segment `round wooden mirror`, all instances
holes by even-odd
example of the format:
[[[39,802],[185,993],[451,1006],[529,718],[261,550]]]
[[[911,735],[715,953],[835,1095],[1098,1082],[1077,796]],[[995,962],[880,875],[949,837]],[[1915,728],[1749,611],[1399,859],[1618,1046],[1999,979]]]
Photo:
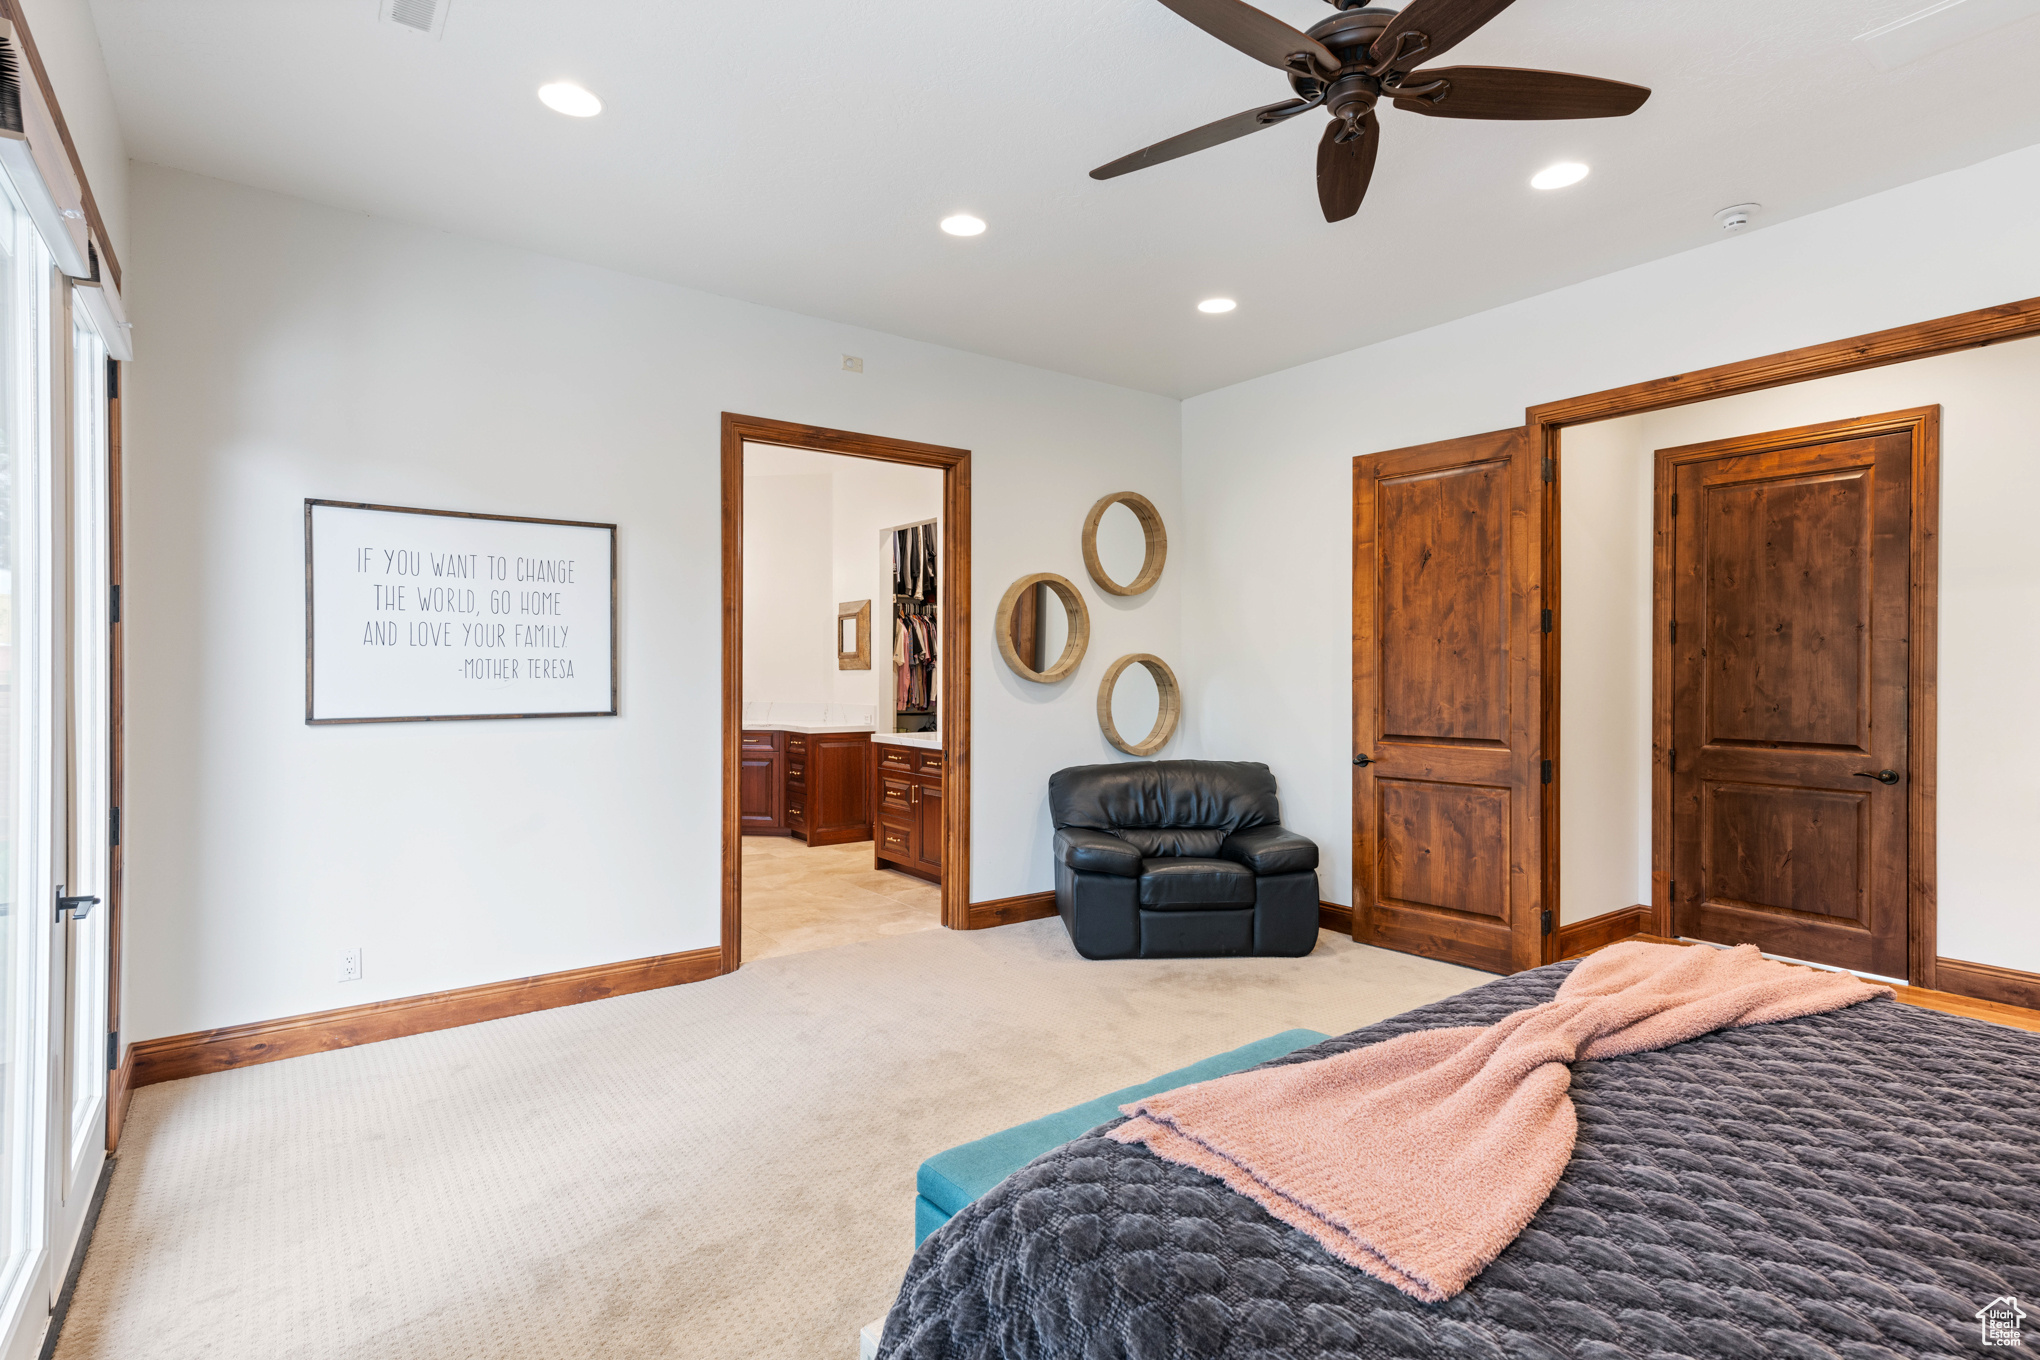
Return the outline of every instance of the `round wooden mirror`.
[[[1167,554],[1167,539],[1162,519],[1152,502],[1136,492],[1120,492],[1101,498],[1091,509],[1083,526],[1082,547],[1087,570],[1100,589],[1118,596],[1138,595],[1152,588],[1161,577]],[[1116,540],[1131,539],[1136,528],[1139,535],[1140,566],[1130,582],[1123,585],[1108,572],[1108,562],[1121,554]],[[1121,514],[1112,518],[1130,520],[1123,529],[1107,522],[1107,512],[1117,506],[1122,508]],[[1104,553],[1101,557],[1101,525],[1104,529]]]
[[[1158,657],[1150,654],[1131,654],[1117,659],[1106,672],[1099,689],[1097,709],[1101,730],[1114,747],[1134,756],[1154,755],[1172,738],[1181,716],[1181,691],[1171,668]],[[1137,663],[1152,681],[1152,695],[1128,693],[1123,704],[1114,702],[1122,673]],[[1149,710],[1153,712],[1152,726],[1145,737],[1131,745],[1122,735],[1115,714],[1125,715],[1130,723]]]
[[[1017,580],[1003,595],[995,617],[994,631],[1002,657],[1018,676],[1039,683],[1053,683],[1068,677],[1080,663],[1088,647],[1089,623],[1087,608],[1072,582],[1054,573],[1039,573]]]

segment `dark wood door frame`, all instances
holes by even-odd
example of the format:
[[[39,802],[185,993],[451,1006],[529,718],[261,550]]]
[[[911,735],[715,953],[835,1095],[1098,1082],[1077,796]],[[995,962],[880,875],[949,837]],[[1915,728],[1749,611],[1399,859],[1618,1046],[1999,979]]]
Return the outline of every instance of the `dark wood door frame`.
[[[742,720],[743,560],[743,445],[748,441],[936,469],[943,475],[943,538],[939,571],[942,692],[942,742],[945,785],[942,825],[942,925],[954,929],[971,929],[970,892],[970,674],[971,458],[970,451],[727,413],[721,418],[722,608],[722,811],[721,972],[734,972],[741,962],[741,842],[739,772]]]
[[[1525,414],[1532,448],[1543,450],[1546,533],[1542,574],[1544,605],[1553,612],[1554,630],[1546,636],[1543,667],[1543,749],[1553,762],[1553,782],[1545,787],[1541,811],[1541,858],[1545,901],[1556,903],[1560,860],[1558,798],[1564,771],[1559,724],[1561,610],[1560,538],[1562,530],[1557,497],[1561,434],[1565,428],[1926,358],[2040,335],[2040,298],[2031,298],[1831,342],[1533,406]],[[1992,966],[1940,959],[1934,952],[1932,883],[1936,880],[1931,819],[1927,820],[1925,842],[1910,845],[1912,880],[1926,883],[1927,928],[1910,942],[1919,953],[1910,961],[1911,984],[2018,1005],[2040,1005],[2040,977]],[[1544,937],[1547,962],[1561,956],[1557,930]],[[1932,657],[1933,648],[1916,642],[1915,654]],[[1925,524],[1938,542],[1938,519]]]
[[[1673,655],[1667,639],[1672,615],[1673,534],[1672,471],[1681,464],[1707,462],[1735,454],[1757,454],[1811,443],[1907,434],[1912,449],[1908,546],[1909,590],[1906,804],[1906,920],[1908,983],[1934,988],[1937,901],[1935,876],[1939,499],[1939,406],[1780,430],[1705,444],[1659,450],[1655,453],[1652,678],[1652,871],[1651,934],[1673,937],[1673,901],[1667,889],[1673,852],[1673,772],[1666,754],[1673,748]]]

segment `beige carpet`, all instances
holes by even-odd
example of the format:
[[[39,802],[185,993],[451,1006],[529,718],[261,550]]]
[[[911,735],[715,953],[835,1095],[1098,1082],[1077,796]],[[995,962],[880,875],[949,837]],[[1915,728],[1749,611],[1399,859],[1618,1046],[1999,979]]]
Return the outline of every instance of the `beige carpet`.
[[[915,931],[940,928],[940,890],[937,885],[894,869],[874,869],[871,841],[815,848],[786,836],[745,836],[742,849],[742,957],[745,962]]]
[[[146,1088],[137,1094],[111,1188],[57,1354],[60,1360],[250,1360],[696,1357],[850,1360],[859,1327],[886,1310],[911,1252],[913,1169],[927,1154],[1292,1025],[1339,1032],[1477,984],[1485,975],[1325,936],[1310,958],[1087,963],[1053,919],[982,932],[925,931],[759,961],[712,981]]]

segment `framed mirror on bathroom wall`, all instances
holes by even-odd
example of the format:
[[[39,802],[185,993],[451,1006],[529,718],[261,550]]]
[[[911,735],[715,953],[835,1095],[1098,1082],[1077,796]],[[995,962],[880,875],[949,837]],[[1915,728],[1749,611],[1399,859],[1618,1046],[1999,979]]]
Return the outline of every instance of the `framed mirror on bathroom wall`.
[[[1112,595],[1131,596],[1145,593],[1160,580],[1167,557],[1167,535],[1161,516],[1151,501],[1136,492],[1119,492],[1101,498],[1088,513],[1082,530],[1082,549],[1087,571],[1100,589]]]
[[[838,670],[868,670],[872,668],[871,649],[871,625],[872,601],[868,600],[840,603],[837,624]]]
[[[1017,580],[1004,594],[995,617],[994,633],[1002,656],[1014,673],[1027,680],[1045,684],[1058,682],[1074,672],[1088,648],[1090,625],[1087,607],[1071,581],[1053,573],[1037,573]]]

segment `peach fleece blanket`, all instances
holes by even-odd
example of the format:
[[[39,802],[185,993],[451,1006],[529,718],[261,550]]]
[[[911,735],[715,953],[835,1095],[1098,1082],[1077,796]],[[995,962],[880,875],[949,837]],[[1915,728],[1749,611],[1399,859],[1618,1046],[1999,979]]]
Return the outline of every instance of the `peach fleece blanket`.
[[[1458,1293],[1522,1231],[1557,1183],[1571,1156],[1576,1132],[1568,1063],[1662,1048],[1718,1030],[1836,1010],[1892,991],[1845,975],[1779,964],[1748,945],[1727,949],[1627,942],[1592,955],[1572,971],[1552,1001],[1516,1013],[1491,1026],[1420,1031],[1313,1062],[1250,1071],[1161,1093],[1122,1108],[1132,1118],[1109,1135],[1212,1175],[1316,1239],[1334,1255],[1421,1300],[1437,1303]]]

